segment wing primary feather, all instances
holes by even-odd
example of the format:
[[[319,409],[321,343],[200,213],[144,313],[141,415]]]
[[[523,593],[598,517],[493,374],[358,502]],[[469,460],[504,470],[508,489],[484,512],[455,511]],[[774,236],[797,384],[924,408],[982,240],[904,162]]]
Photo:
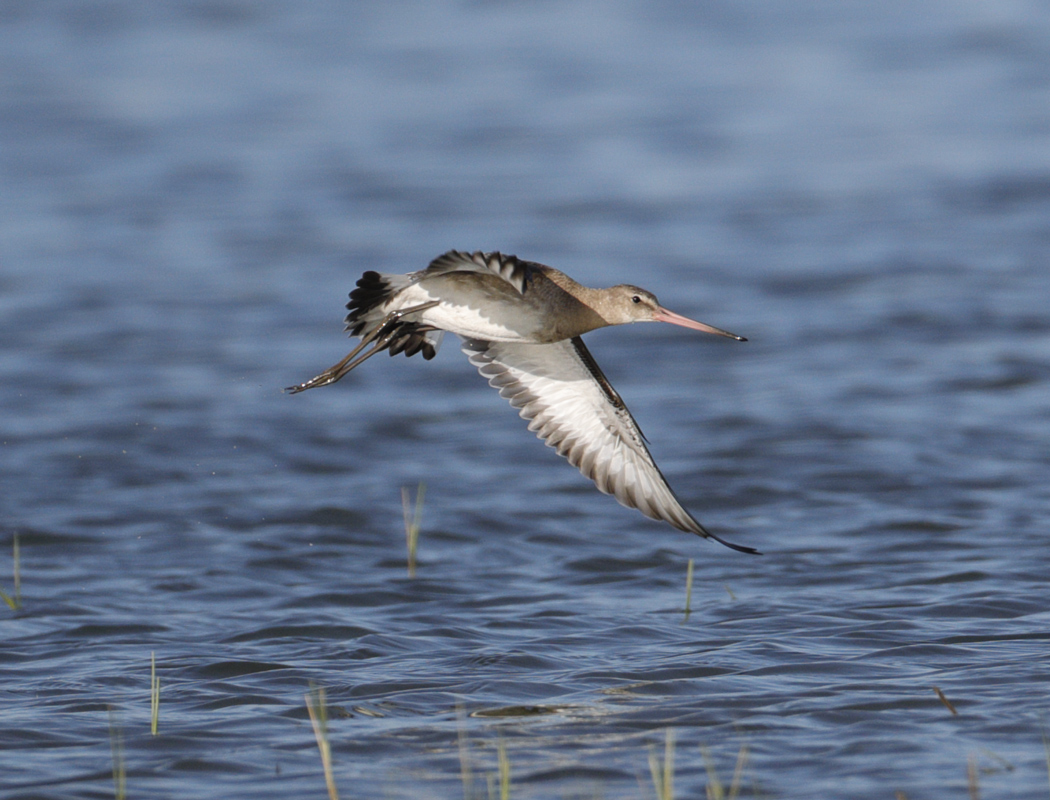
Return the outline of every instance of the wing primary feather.
[[[664,521],[681,530],[706,537],[737,551],[758,554],[754,548],[733,544],[709,532],[684,508],[652,457],[638,427],[622,399],[608,381],[579,337],[548,344],[530,344],[463,339],[463,350],[482,375],[528,422],[528,428],[573,464],[604,493],[613,495],[623,505],[635,508],[647,516]]]
[[[451,272],[477,272],[494,274],[513,286],[523,296],[531,284],[534,271],[544,267],[533,262],[525,261],[513,255],[505,255],[497,251],[487,252],[476,251],[468,253],[456,250],[451,250],[434,259],[424,271],[413,274],[419,276],[439,274]]]
[[[610,401],[619,408],[626,409],[624,402],[615,389],[608,380],[584,343],[581,337],[577,336],[571,339],[572,344],[576,351],[578,356]]]

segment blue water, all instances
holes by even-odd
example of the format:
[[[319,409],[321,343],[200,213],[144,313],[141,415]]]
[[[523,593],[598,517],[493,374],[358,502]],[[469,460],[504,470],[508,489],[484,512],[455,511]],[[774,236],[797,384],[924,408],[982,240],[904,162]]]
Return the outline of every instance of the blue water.
[[[511,766],[511,797],[652,798],[649,757],[674,735],[677,797],[703,797],[711,766],[727,786],[744,746],[741,797],[1046,798],[1050,657],[1050,315],[1050,13],[1038,5],[970,3],[397,3],[75,2],[0,6],[0,587],[10,594],[13,538],[21,549],[21,608],[0,607],[0,798],[113,797],[111,739],[121,738],[129,798],[325,797],[324,775],[303,698],[311,683],[327,688],[334,777],[344,797],[489,797],[501,745]],[[376,358],[336,386],[289,397],[280,388],[309,378],[347,353],[342,305],[361,271],[414,271],[450,247],[504,251],[556,266],[586,284],[640,283],[674,310],[749,337],[745,345],[657,325],[601,330],[586,338],[682,499],[711,530],[766,554],[749,558],[618,507],[540,443],[448,340],[435,361]],[[400,489],[427,484],[416,578],[407,576]],[[159,736],[149,735],[150,653],[162,684]],[[691,614],[684,615],[686,564],[696,559]]]

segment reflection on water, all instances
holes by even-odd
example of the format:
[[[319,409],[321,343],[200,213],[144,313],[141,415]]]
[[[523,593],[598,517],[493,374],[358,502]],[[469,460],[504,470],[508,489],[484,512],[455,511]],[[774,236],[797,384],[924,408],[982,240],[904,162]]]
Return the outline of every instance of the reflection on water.
[[[3,797],[88,797],[112,792],[108,706],[118,708],[130,795],[216,797],[324,795],[320,758],[303,699],[310,682],[326,687],[334,776],[345,795],[403,797],[485,795],[502,746],[514,796],[646,796],[650,753],[673,729],[678,796],[699,796],[710,779],[700,745],[727,786],[745,745],[744,796],[959,797],[968,792],[968,759],[986,796],[1044,797],[1047,777],[1042,737],[1047,666],[1047,382],[1050,377],[1049,271],[1046,267],[1048,17],[1022,6],[938,8],[594,3],[336,8],[201,2],[161,8],[116,2],[5,8],[0,133],[4,212],[0,217],[0,586],[10,593],[11,538],[20,534],[23,608],[0,615],[0,684],[7,712],[0,736]],[[768,554],[752,559],[646,520],[603,496],[537,440],[448,341],[436,360],[374,359],[337,386],[295,398],[279,392],[343,356],[342,303],[362,270],[411,271],[449,247],[503,250],[552,264],[588,284],[641,283],[673,309],[749,336],[739,348],[654,325],[595,332],[587,343],[640,422],[681,500],[718,533]],[[406,577],[400,487],[427,483],[416,579]],[[149,658],[155,650],[161,683],[160,736],[149,736]],[[691,615],[683,615],[687,559],[696,559]]]

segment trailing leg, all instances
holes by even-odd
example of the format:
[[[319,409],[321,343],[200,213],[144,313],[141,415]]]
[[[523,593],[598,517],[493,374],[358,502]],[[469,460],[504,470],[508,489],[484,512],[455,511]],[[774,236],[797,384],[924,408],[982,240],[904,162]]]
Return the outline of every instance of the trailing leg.
[[[362,337],[361,342],[344,359],[308,381],[286,388],[289,393],[297,393],[313,388],[329,385],[338,381],[350,371],[375,354],[387,348],[398,335],[401,322],[406,315],[426,310],[439,304],[437,300],[391,312],[374,328]],[[374,342],[373,347],[358,358],[357,356],[364,348]]]

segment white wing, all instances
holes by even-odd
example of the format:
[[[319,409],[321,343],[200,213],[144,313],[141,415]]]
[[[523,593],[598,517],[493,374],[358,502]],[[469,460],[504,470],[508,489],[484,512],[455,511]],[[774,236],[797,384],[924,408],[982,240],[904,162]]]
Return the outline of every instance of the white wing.
[[[463,350],[482,375],[514,406],[536,434],[595,483],[600,492],[613,495],[622,505],[637,509],[647,516],[667,522],[676,528],[716,540],[732,548],[746,552],[755,550],[728,543],[710,533],[681,505],[647,449],[641,432],[626,406],[601,371],[579,337],[550,344],[530,344],[463,340]]]

